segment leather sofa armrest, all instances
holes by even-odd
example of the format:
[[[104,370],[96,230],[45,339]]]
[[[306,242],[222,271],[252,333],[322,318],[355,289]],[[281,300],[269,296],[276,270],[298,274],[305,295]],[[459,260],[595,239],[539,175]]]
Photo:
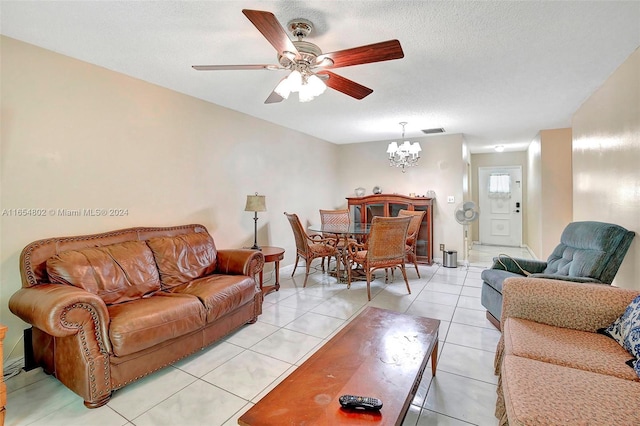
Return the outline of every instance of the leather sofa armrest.
[[[12,313],[19,317],[24,321],[55,337],[64,337],[76,334],[83,327],[95,330],[95,335],[104,342],[110,353],[110,346],[108,335],[109,314],[105,303],[99,296],[69,285],[57,284],[41,284],[33,287],[22,288],[12,295],[9,301],[9,307]]]
[[[259,251],[247,249],[226,249],[217,251],[217,264],[216,273],[231,275],[245,275],[254,277],[261,272],[264,266],[264,255]]]
[[[594,332],[609,325],[624,312],[627,306],[640,292],[602,284],[578,283],[553,279],[537,278],[518,278],[509,278],[504,281],[503,288],[502,323],[509,317],[516,317],[550,325],[584,331]]]
[[[518,266],[525,270],[531,274],[541,273],[547,268],[547,262],[538,260],[517,258],[512,258],[504,256],[494,257],[491,269],[498,269],[505,270],[509,272],[515,273],[525,276]]]

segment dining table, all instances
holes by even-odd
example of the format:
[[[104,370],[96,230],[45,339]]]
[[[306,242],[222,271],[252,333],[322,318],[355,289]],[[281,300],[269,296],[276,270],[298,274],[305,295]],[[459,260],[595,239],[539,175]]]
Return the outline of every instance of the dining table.
[[[339,282],[348,283],[348,278],[345,269],[349,267],[347,257],[346,248],[350,238],[355,239],[359,242],[364,242],[371,229],[371,223],[352,223],[348,224],[332,224],[312,225],[308,227],[308,230],[314,233],[320,233],[325,237],[330,236],[336,238],[336,243],[342,239],[345,250],[340,252],[340,261],[337,263],[335,273]],[[344,274],[341,275],[340,264],[344,265]],[[356,274],[352,279],[359,279],[359,274]]]

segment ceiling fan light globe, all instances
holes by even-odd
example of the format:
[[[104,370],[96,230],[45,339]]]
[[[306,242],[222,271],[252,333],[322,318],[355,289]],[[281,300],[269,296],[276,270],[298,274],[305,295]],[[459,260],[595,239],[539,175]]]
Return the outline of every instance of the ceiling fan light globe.
[[[299,92],[299,102],[309,102],[315,98],[315,96],[307,90],[304,89],[305,85]]]
[[[303,84],[302,75],[299,71],[295,70],[287,77],[288,85],[290,92],[298,92],[301,88]]]
[[[289,99],[288,98],[291,92],[290,85],[288,78],[284,78],[286,79],[281,80],[274,90],[274,92],[278,94],[280,96],[285,99]]]
[[[315,75],[311,75],[307,80],[307,84],[306,85],[308,90],[315,96],[321,95],[326,89],[326,85],[320,78]]]

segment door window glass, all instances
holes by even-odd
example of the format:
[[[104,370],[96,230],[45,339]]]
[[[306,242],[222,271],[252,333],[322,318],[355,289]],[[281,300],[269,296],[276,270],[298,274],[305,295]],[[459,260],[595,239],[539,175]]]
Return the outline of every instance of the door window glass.
[[[511,183],[510,174],[506,173],[492,173],[489,177],[489,189],[488,196],[491,198],[511,198]]]

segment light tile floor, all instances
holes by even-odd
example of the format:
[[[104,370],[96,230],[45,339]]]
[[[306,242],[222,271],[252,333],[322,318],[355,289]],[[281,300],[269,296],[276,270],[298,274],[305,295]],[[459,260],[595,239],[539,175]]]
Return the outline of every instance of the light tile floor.
[[[295,276],[290,278],[292,267],[281,268],[281,289],[265,297],[263,312],[257,323],[245,326],[222,341],[116,392],[106,406],[90,410],[85,408],[81,399],[40,369],[24,372],[7,381],[8,395],[5,425],[139,425],[236,426],[238,417],[295,369],[365,307],[372,306],[440,319],[440,352],[436,378],[427,369],[403,425],[497,425],[494,413],[497,380],[493,373],[493,358],[500,333],[485,319],[485,312],[480,303],[481,271],[491,264],[491,258],[501,252],[520,257],[532,257],[523,249],[475,245],[470,251],[468,267],[446,268],[436,265],[420,267],[421,279],[412,267],[407,267],[412,294],[408,294],[401,278],[397,273],[394,282],[385,285],[383,277],[372,283],[372,300],[367,303],[366,282],[354,283],[350,290],[316,268],[303,289],[304,267],[299,266]]]

